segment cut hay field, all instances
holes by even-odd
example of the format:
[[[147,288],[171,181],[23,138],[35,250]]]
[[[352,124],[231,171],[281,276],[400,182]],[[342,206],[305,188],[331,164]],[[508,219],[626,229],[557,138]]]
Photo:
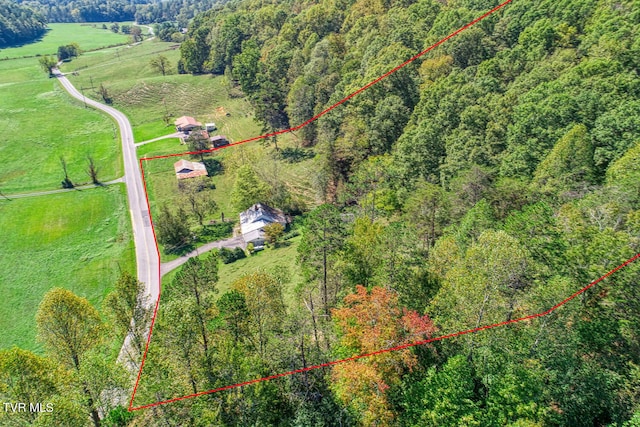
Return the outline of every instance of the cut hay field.
[[[22,348],[42,352],[36,341],[35,314],[44,294],[53,287],[62,287],[86,298],[98,308],[105,295],[111,290],[121,270],[135,271],[135,258],[124,185],[120,184],[113,186],[46,196],[11,200],[0,200],[0,233],[2,240],[0,247],[0,331],[0,350],[16,345]]]
[[[49,29],[41,39],[35,42],[22,45],[22,46],[0,49],[0,59],[15,58],[49,54],[56,54],[59,46],[77,42],[81,49],[85,51],[110,46],[124,44],[128,43],[129,35],[117,34],[107,29],[102,29],[102,23],[52,23],[47,25]]]
[[[0,191],[7,194],[59,188],[64,175],[60,163],[60,156],[65,158],[71,180],[77,184],[88,183],[90,179],[86,173],[87,155],[93,156],[99,168],[99,180],[106,181],[120,177],[123,172],[119,136],[116,126],[107,116],[94,110],[83,108],[82,104],[72,100],[55,79],[51,79],[40,69],[36,58],[0,61],[0,133],[4,136],[0,142]]]
[[[77,71],[79,76],[68,76],[74,85],[97,88],[102,83],[113,97],[113,106],[126,114],[132,123],[136,143],[174,132],[173,121],[178,117],[185,115],[193,116],[203,123],[213,121],[218,124],[219,132],[234,141],[251,137],[260,134],[260,128],[253,118],[250,105],[245,99],[229,96],[226,79],[221,76],[176,74],[176,65],[180,55],[176,44],[153,40],[140,45],[107,50],[85,55],[63,66],[62,70],[66,73]],[[171,64],[171,74],[163,76],[149,65],[150,60],[162,54],[167,57]],[[96,99],[100,98],[96,91],[88,90],[86,93]],[[169,125],[164,120],[165,116],[170,117]]]

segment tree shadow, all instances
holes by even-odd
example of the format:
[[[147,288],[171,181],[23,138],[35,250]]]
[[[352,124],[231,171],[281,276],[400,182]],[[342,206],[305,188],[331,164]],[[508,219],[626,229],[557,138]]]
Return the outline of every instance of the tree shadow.
[[[286,147],[286,148],[279,150],[276,155],[282,160],[288,163],[297,163],[315,157],[315,153],[311,150],[297,147]]]

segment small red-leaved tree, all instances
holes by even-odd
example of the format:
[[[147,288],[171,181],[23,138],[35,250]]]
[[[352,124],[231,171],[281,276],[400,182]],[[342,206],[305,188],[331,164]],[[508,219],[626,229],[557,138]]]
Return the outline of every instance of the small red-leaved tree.
[[[339,350],[347,357],[354,355],[364,354],[426,339],[433,335],[436,329],[429,317],[407,310],[399,305],[397,293],[380,287],[374,287],[370,292],[364,286],[356,286],[356,293],[345,296],[343,309],[333,309],[333,318],[340,334]],[[414,368],[418,360],[410,349],[403,349],[343,363],[335,366],[332,372],[332,388],[338,399],[350,408],[358,417],[362,425],[373,426],[391,425],[394,416],[387,401],[386,390],[391,386],[399,383],[403,373]]]

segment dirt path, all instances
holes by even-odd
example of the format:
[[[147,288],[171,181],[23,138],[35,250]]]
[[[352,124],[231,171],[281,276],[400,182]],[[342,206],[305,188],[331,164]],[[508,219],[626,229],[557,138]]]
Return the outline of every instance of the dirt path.
[[[96,184],[92,184],[77,186],[73,188],[67,189],[60,189],[52,190],[38,191],[27,193],[23,193],[4,195],[4,199],[10,200],[15,199],[41,196],[54,194],[92,189],[120,183],[124,183],[124,177],[102,183]]]

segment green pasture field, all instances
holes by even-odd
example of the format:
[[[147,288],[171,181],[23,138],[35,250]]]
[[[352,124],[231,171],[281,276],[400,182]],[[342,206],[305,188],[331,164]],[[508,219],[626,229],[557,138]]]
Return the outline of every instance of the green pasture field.
[[[213,121],[219,128],[215,133],[224,134],[233,141],[249,138],[260,134],[260,126],[254,121],[251,105],[243,98],[229,96],[227,80],[223,76],[176,74],[176,65],[180,55],[177,44],[162,42],[156,39],[135,46],[114,48],[83,55],[69,63],[63,65],[62,70],[66,73],[77,71],[80,75],[69,77],[74,85],[97,88],[103,83],[113,98],[113,106],[126,114],[132,123],[136,143],[174,132],[173,121],[178,117],[185,115],[192,116],[204,124]],[[160,54],[166,56],[171,64],[171,74],[163,76],[148,63]],[[87,94],[99,100],[98,92],[89,90]],[[165,116],[171,117],[168,125],[164,120]]]
[[[60,161],[61,156],[66,159],[70,179],[76,184],[88,183],[90,179],[86,173],[87,155],[93,157],[99,169],[99,180],[108,181],[122,176],[123,171],[119,133],[114,122],[102,113],[83,107],[82,103],[71,98],[55,79],[50,79],[40,68],[36,58],[0,61],[0,131],[3,137],[0,143],[0,191],[7,194],[60,188],[64,176]]]
[[[53,287],[62,287],[86,298],[98,308],[105,295],[111,290],[121,271],[135,272],[135,256],[124,185],[119,184],[107,187],[22,199],[0,200],[0,232],[3,236],[0,248],[0,290],[3,296],[0,300],[0,349],[16,345],[22,348],[42,352],[41,346],[36,342],[35,314],[44,294]]]
[[[40,40],[20,46],[0,49],[0,59],[12,58],[29,57],[39,55],[56,54],[59,46],[77,42],[82,51],[92,50],[115,45],[125,44],[129,41],[129,36],[121,33],[117,34],[108,29],[102,29],[102,23],[52,23],[47,25],[49,29]],[[111,25],[107,22],[107,26]]]

